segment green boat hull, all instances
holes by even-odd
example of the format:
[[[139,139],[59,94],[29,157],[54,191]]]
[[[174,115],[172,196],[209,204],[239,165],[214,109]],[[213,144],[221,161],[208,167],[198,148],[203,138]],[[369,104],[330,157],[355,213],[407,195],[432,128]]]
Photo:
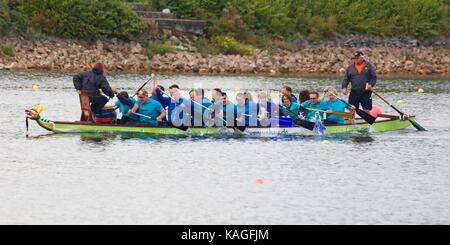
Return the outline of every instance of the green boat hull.
[[[186,131],[181,130],[173,127],[129,126],[106,124],[98,124],[82,122],[51,122],[46,124],[42,124],[38,121],[41,126],[56,133],[137,133],[159,135],[214,135],[224,133],[242,133],[236,132],[232,128],[214,127],[209,128],[205,127],[191,127]],[[379,132],[399,130],[409,127],[412,124],[407,120],[401,120],[397,117],[393,116],[388,116],[391,118],[382,118],[371,125],[363,122],[354,124],[336,125],[330,125],[326,126],[326,134],[334,134],[354,132]],[[243,134],[270,135],[312,135],[316,133],[300,127],[247,127]],[[412,117],[409,119],[413,120],[416,118]]]

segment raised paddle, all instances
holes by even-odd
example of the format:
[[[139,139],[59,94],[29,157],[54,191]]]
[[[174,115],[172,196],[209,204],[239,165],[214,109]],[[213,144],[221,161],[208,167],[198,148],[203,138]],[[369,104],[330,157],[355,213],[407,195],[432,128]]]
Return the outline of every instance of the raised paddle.
[[[405,114],[399,110],[394,106],[388,102],[385,98],[372,89],[372,92],[383,101],[391,107],[400,114],[401,118],[403,119],[407,119],[417,130],[422,131],[426,131],[426,129],[424,128],[416,122],[410,119],[408,115]]]
[[[352,113],[342,112],[337,112],[321,110],[312,108],[305,108],[305,109],[313,111],[322,112],[328,114],[330,114],[342,117],[349,119],[353,119],[353,115]]]
[[[355,109],[357,114],[367,122],[367,123],[372,124],[375,122],[376,118],[372,116],[368,113],[363,110],[362,110],[358,108],[354,107]],[[340,98],[336,95],[330,91],[328,91],[329,93],[333,95],[338,99],[344,103],[348,106],[351,107],[353,107],[353,106],[343,99]]]
[[[153,74],[152,74],[149,80],[146,81],[135,93],[132,97],[134,97],[148,84],[151,80],[155,78]]]

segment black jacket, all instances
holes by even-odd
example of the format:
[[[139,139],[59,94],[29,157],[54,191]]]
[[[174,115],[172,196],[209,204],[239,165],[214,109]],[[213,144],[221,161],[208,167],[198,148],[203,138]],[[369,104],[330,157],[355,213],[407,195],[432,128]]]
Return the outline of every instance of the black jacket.
[[[347,69],[343,79],[342,82],[342,88],[347,88],[350,82],[351,85],[351,90],[362,91],[360,92],[365,91],[366,82],[373,86],[375,86],[376,82],[377,82],[377,78],[374,67],[369,63],[367,61],[361,73],[358,73],[357,68],[356,68],[354,63],[350,65]]]
[[[92,71],[84,72],[73,76],[73,81],[74,85],[77,90],[84,90],[88,91],[89,97],[94,98],[101,96],[100,89],[101,89],[103,93],[113,99],[114,94],[105,76],[101,74],[101,72],[94,68]]]

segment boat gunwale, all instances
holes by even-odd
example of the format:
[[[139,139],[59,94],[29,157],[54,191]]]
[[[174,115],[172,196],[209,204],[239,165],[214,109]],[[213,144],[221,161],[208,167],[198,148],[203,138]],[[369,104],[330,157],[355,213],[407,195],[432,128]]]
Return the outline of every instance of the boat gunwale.
[[[53,121],[53,123],[58,124],[80,125],[87,126],[119,127],[142,128],[153,128],[157,129],[172,128],[177,128],[173,126],[164,125],[160,126],[136,125],[124,125],[116,124],[102,123],[98,123],[79,121],[70,122],[64,121]],[[400,116],[383,114],[378,116],[385,119],[374,122],[379,123],[400,120]],[[353,124],[349,123],[341,124],[329,124],[325,127],[334,127],[354,125],[364,125],[369,124],[364,121],[362,122],[358,122]],[[198,129],[223,128],[218,126],[213,127],[195,126],[189,126],[189,128]],[[271,128],[273,127],[267,126],[244,126],[247,128]],[[280,125],[276,128],[286,128],[301,127],[299,126],[286,126]],[[356,118],[357,121],[364,120],[361,118]],[[225,128],[233,128],[232,126],[228,126]],[[410,118],[414,118],[416,116],[410,116]]]

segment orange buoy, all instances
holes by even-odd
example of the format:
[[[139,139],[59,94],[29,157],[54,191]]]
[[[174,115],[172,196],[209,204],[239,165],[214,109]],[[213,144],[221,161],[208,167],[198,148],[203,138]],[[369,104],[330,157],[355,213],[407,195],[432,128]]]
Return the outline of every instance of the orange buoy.
[[[381,108],[377,105],[373,105],[372,108],[371,112],[370,110],[370,115],[376,118],[377,117],[381,114],[382,114],[382,112]]]
[[[263,184],[263,180],[260,178],[256,178],[255,182],[258,186],[259,185]]]

